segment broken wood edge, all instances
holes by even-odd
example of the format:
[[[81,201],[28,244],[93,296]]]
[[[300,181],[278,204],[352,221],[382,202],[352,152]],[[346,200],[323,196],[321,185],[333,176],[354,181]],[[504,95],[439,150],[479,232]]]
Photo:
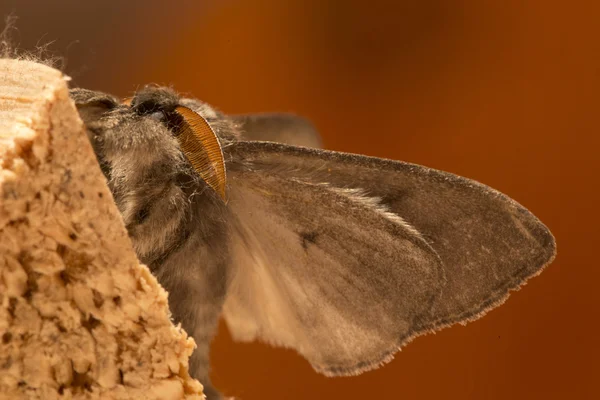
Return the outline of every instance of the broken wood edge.
[[[122,220],[86,135],[85,129],[68,94],[67,77],[57,70],[32,61],[0,59],[0,399],[203,399],[202,385],[188,374],[188,360],[195,346],[193,339],[171,322],[166,293],[148,269],[137,260]]]

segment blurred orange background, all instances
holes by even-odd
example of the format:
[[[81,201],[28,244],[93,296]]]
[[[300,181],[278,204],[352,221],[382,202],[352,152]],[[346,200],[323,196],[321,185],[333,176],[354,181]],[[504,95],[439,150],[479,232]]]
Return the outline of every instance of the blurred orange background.
[[[458,326],[416,340],[397,355],[394,361],[381,369],[353,378],[326,378],[316,374],[296,353],[259,344],[235,344],[223,323],[213,346],[213,381],[221,390],[244,399],[535,399],[599,399],[600,353],[597,337],[600,271],[597,258],[599,211],[600,2],[508,1],[409,1],[237,0],[173,2],[153,1],[109,2],[2,0],[0,16],[13,12],[19,17],[17,39],[24,48],[55,40],[50,48],[67,58],[66,73],[73,77],[74,84],[127,97],[141,84],[152,82],[170,84],[229,113],[264,111],[292,111],[310,118],[322,133],[326,148],[414,162],[476,179],[508,194],[536,214],[557,236],[558,259],[541,275],[484,318],[465,327]]]

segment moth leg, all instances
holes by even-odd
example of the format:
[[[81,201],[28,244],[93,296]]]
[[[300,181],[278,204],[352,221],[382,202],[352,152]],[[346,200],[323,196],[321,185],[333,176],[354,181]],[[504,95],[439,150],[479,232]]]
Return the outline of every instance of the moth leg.
[[[223,396],[209,383],[205,383],[204,381],[202,382],[203,386],[203,392],[205,395],[207,400],[223,400]]]
[[[197,326],[193,327],[188,324],[182,322],[182,326],[186,332],[193,332],[192,335],[197,345],[189,361],[190,365],[190,372],[191,376],[197,379],[202,383],[207,400],[221,400],[222,396],[212,384],[210,380],[210,345],[217,329],[218,322],[222,307],[222,300],[219,305],[211,308],[206,306],[198,307],[204,309],[197,311],[203,314],[197,322]]]
[[[181,323],[182,328],[195,340],[197,346],[189,361],[190,375],[201,382],[208,400],[219,400],[223,397],[211,384],[209,375],[210,369],[209,355],[211,342],[217,330],[218,322],[223,306],[226,289],[225,281],[222,270],[226,267],[220,263],[214,263],[207,262],[205,265],[179,268],[178,273],[159,274],[159,281],[169,293],[169,305],[175,323]],[[166,271],[173,270],[173,266],[163,265]],[[172,260],[175,264],[178,260]]]

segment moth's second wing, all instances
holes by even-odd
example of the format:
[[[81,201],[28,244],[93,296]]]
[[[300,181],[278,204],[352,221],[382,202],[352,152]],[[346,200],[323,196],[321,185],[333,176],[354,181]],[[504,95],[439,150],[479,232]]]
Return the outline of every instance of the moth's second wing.
[[[352,374],[376,367],[390,358],[404,341],[413,336],[441,290],[444,282],[443,269],[437,255],[416,230],[399,218],[378,207],[376,203],[354,191],[313,184],[229,165],[229,207],[235,216],[233,246],[234,274],[224,309],[224,316],[235,340],[261,339],[272,344],[294,348],[308,360],[317,371],[326,374]]]
[[[401,217],[416,229],[441,258],[447,279],[445,286],[427,316],[423,316],[423,329],[436,330],[457,322],[461,323],[478,318],[486,312],[502,303],[511,290],[516,290],[529,278],[539,273],[555,257],[556,247],[552,234],[535,216],[515,201],[493,189],[474,181],[448,173],[412,164],[357,155],[289,146],[273,143],[239,142],[227,149],[227,157],[252,168],[257,174],[263,171],[283,177],[290,176],[317,184],[322,181],[338,187],[363,189],[369,196],[377,198],[392,212]],[[307,207],[318,211],[320,205],[315,203]]]
[[[230,117],[239,128],[244,140],[255,141],[268,141],[313,148],[322,148],[322,141],[320,135],[312,124],[307,119],[290,114],[276,113],[260,113],[258,114],[234,115]]]

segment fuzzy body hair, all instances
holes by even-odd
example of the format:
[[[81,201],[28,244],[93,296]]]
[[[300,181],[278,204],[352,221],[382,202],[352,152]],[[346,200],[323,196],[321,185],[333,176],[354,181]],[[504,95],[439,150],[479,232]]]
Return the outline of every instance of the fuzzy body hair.
[[[130,236],[139,259],[148,266],[168,292],[171,311],[176,322],[180,322],[185,330],[194,337],[198,346],[190,361],[190,372],[207,386],[207,392],[211,392],[208,376],[208,364],[209,344],[214,333],[226,293],[228,265],[227,247],[229,223],[226,206],[196,173],[180,150],[177,141],[162,122],[131,110],[138,104],[144,102],[166,107],[177,104],[185,105],[213,123],[214,129],[224,144],[238,136],[235,127],[205,103],[189,99],[181,99],[170,89],[149,87],[138,92],[132,101],[132,106],[122,104],[119,99],[103,93],[82,89],[71,89],[71,95],[87,128],[88,135]]]

